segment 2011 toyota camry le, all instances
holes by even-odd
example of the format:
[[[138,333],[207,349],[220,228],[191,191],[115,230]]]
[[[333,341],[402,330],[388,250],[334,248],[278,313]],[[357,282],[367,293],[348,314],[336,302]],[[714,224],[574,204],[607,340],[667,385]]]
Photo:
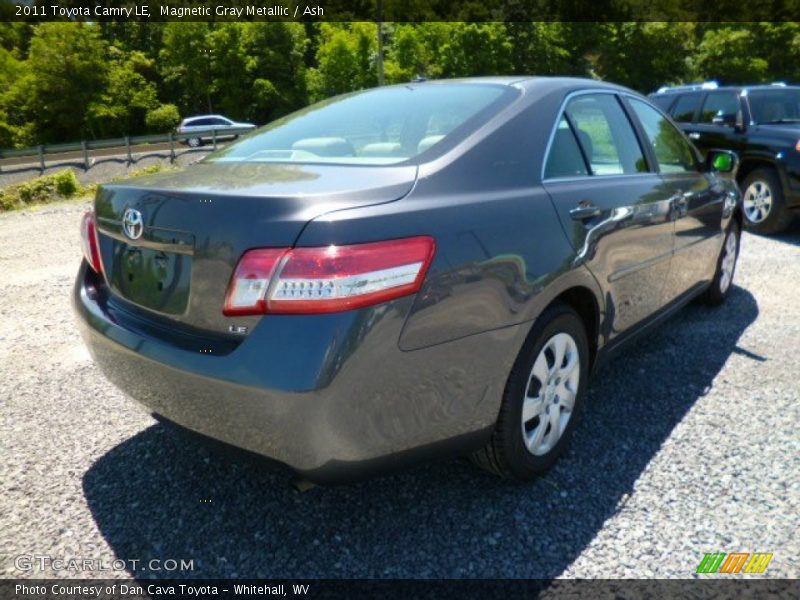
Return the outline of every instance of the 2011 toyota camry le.
[[[697,297],[718,305],[729,295],[736,264],[742,220],[740,194],[725,172],[736,168],[736,156],[723,150],[702,157],[664,113],[636,92],[606,83],[572,78],[512,77],[423,82],[379,88],[332,98],[280,119],[189,167],[102,186],[82,223],[84,255],[72,297],[83,337],[106,377],[154,414],[191,431],[277,460],[313,482],[333,482],[433,457],[465,455],[500,475],[526,480],[547,469],[565,450],[581,411],[591,372],[619,345]]]

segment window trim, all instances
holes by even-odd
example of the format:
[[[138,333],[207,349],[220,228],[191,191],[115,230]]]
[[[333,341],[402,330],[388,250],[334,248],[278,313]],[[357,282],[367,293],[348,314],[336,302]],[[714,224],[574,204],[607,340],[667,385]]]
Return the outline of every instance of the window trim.
[[[548,182],[581,181],[595,177],[604,180],[609,180],[613,178],[637,178],[659,175],[657,171],[653,170],[648,149],[649,143],[645,145],[638,129],[638,120],[635,124],[628,112],[622,99],[622,94],[632,95],[626,92],[617,90],[600,88],[594,89],[589,88],[572,91],[565,96],[557,112],[545,149],[540,171],[540,179],[542,183]],[[575,133],[571,120],[566,113],[566,106],[573,98],[584,95],[596,95],[598,94],[608,94],[614,96],[630,125],[644,158],[648,164],[649,171],[636,173],[624,173],[604,175],[598,175],[594,174],[579,138]],[[583,158],[587,167],[588,175],[580,175],[565,177],[549,178],[545,176],[545,171],[559,123],[562,117],[566,117],[568,123],[576,139]]]

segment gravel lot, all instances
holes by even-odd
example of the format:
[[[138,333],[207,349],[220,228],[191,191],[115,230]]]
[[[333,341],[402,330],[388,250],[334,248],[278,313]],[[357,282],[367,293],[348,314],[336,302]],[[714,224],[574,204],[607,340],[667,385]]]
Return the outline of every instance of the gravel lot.
[[[586,412],[569,455],[547,477],[527,486],[503,482],[461,461],[446,462],[353,485],[298,492],[288,485],[289,476],[240,457],[220,454],[162,426],[107,383],[93,365],[76,332],[69,297],[79,258],[78,224],[84,205],[68,204],[0,215],[0,450],[0,577],[26,576],[13,563],[18,554],[103,559],[193,559],[195,577],[691,577],[704,552],[762,551],[775,553],[766,577],[800,577],[800,390],[800,229],[778,239],[747,235],[730,303],[717,310],[693,305],[620,355],[593,383]],[[125,569],[112,576],[149,578],[160,573]],[[78,576],[76,572],[33,572],[29,576]]]

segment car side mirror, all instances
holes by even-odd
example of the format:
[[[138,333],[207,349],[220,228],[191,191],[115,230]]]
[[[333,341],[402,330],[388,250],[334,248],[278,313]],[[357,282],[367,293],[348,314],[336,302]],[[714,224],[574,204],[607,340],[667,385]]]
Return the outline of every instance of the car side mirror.
[[[706,170],[710,172],[730,173],[735,171],[738,166],[738,156],[732,151],[720,149],[713,149],[708,151],[706,158]]]

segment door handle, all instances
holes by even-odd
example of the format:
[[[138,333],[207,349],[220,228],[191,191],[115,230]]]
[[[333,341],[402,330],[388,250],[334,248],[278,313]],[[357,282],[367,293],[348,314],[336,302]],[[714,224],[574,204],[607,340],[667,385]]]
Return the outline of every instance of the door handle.
[[[690,132],[688,135],[689,138],[693,140],[697,140],[700,139],[701,135],[699,132]]]
[[[570,210],[570,215],[573,220],[584,220],[596,217],[602,215],[602,209],[596,206],[587,203],[585,204],[582,202],[579,206]]]

